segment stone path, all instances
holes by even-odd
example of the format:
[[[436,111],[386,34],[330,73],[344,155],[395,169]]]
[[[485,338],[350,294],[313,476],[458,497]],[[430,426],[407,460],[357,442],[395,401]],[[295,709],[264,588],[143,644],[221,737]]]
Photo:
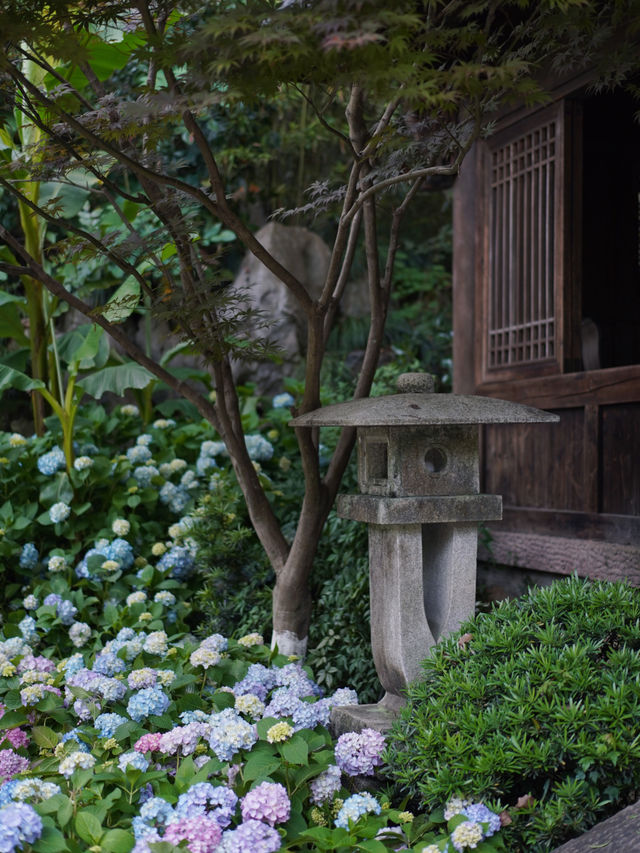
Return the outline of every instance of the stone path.
[[[594,851],[603,851],[603,853],[640,853],[640,800],[634,804],[622,810],[608,819],[598,824],[580,837],[570,840],[556,849],[552,853],[594,853]]]

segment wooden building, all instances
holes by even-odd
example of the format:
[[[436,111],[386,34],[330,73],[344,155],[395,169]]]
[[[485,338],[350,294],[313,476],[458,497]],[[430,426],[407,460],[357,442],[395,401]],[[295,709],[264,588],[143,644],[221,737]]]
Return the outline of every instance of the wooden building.
[[[640,125],[633,119],[638,107],[624,92],[592,93],[587,75],[558,84],[548,105],[536,110],[517,109],[500,117],[495,134],[475,146],[464,163],[454,189],[454,391],[500,397],[554,411],[561,416],[560,424],[485,428],[483,442],[483,491],[504,495],[504,520],[492,527],[491,555],[500,564],[559,574],[577,573],[594,578],[626,578],[640,586]]]

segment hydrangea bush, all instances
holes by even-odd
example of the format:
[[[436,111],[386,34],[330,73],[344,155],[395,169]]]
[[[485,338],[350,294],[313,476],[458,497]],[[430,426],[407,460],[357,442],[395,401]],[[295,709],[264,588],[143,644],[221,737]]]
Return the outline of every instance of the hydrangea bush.
[[[112,416],[94,406],[83,417],[92,424],[92,443],[79,441],[73,470],[69,472],[52,435],[42,439],[0,434],[4,495],[0,555],[10,600],[0,631],[0,851],[162,853],[181,848],[197,853],[256,853],[281,850],[496,850],[495,814],[413,815],[401,805],[395,809],[372,778],[380,764],[385,738],[370,730],[333,739],[328,729],[331,707],[358,701],[352,688],[321,689],[310,669],[269,649],[260,633],[194,635],[193,578],[197,554],[192,533],[198,524],[197,497],[216,501],[225,475],[225,446],[202,433],[202,426],[159,419],[144,430],[135,407],[123,407]],[[273,458],[275,437],[257,435],[251,442],[257,466],[280,464]],[[99,450],[108,431],[122,441],[122,452]],[[370,792],[363,790],[362,779],[371,778]],[[359,777],[358,792],[353,794],[353,777]],[[284,397],[274,409],[291,403]]]

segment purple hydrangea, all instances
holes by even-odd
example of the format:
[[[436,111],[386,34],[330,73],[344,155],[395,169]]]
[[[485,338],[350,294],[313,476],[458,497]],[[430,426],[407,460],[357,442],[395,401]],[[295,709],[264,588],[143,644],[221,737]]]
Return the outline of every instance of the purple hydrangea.
[[[25,771],[29,768],[29,763],[28,759],[20,755],[10,748],[0,750],[0,780],[4,781],[10,779],[14,776]]]
[[[381,764],[381,755],[385,747],[385,738],[381,733],[373,729],[365,728],[359,733],[349,732],[340,736],[335,746],[335,758],[337,764],[343,772],[350,776],[363,775],[374,775],[375,768]]]
[[[273,827],[277,823],[284,823],[290,818],[291,804],[286,789],[279,783],[274,783],[265,781],[248,792],[241,801],[241,811],[244,822],[251,819],[263,821]]]
[[[96,656],[93,666],[94,671],[106,676],[113,676],[118,673],[123,671],[126,667],[125,662],[113,652],[103,652]]]
[[[261,821],[249,820],[239,825],[236,829],[225,832],[216,853],[246,853],[250,851],[254,853],[275,853],[280,850],[282,840],[278,831]]]
[[[43,828],[42,820],[31,805],[23,803],[9,803],[0,808],[0,850],[10,853],[18,848],[22,848],[25,843],[33,844],[40,838]]]
[[[181,818],[187,818],[199,815],[206,815],[216,820],[220,827],[224,829],[230,824],[236,809],[238,798],[234,791],[222,785],[215,786],[207,782],[201,782],[193,785],[184,793],[179,796],[175,809],[175,814]]]
[[[310,799],[314,804],[319,805],[332,800],[334,796],[341,788],[341,773],[340,768],[336,765],[330,765],[327,769],[310,782],[311,795]]]

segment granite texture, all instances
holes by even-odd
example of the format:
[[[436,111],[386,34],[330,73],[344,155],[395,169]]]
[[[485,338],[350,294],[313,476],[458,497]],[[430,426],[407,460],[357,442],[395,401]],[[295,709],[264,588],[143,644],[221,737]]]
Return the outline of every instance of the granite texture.
[[[554,850],[553,853],[591,853],[591,851],[603,851],[603,853],[640,853],[640,800],[598,824],[590,830],[582,835],[567,842]]]
[[[502,500],[500,496],[480,494],[475,495],[381,497],[364,494],[360,495],[339,495],[336,504],[337,512],[340,517],[372,524],[384,525],[411,524],[419,523],[423,524],[468,521],[500,520],[502,516]]]

